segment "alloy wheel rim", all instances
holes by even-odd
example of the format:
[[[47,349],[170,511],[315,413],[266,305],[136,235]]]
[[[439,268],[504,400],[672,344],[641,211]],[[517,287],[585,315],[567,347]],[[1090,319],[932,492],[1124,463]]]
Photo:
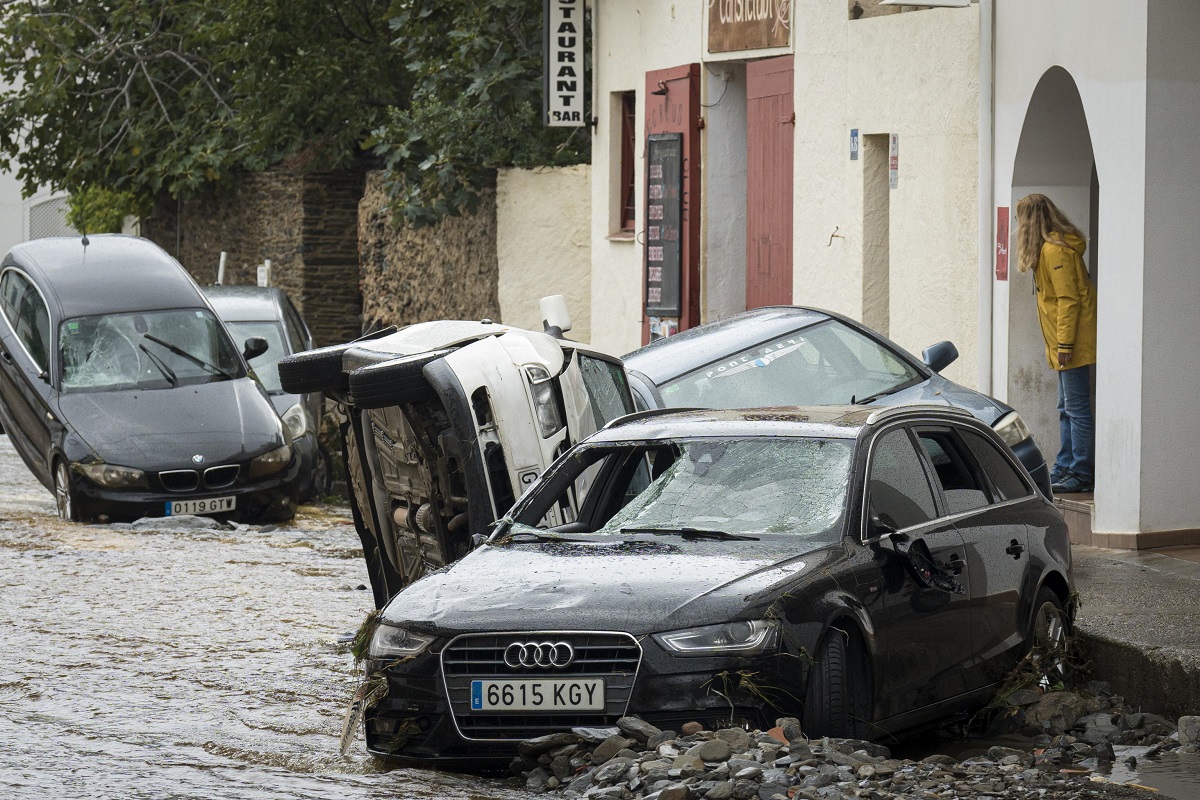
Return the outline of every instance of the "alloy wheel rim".
[[[69,477],[65,465],[60,462],[56,469],[55,492],[56,502],[58,513],[61,519],[66,520],[70,520],[71,516],[71,499],[69,489]]]
[[[1038,612],[1034,641],[1034,663],[1039,686],[1046,691],[1062,680],[1066,672],[1066,647],[1067,643],[1066,626],[1062,610],[1053,602],[1045,602]]]

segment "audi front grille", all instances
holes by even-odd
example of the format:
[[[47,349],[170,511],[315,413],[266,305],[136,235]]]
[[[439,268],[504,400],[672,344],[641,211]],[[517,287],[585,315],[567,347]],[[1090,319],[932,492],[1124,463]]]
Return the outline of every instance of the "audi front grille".
[[[453,718],[460,733],[467,739],[500,740],[522,740],[575,727],[612,726],[626,711],[641,658],[641,647],[630,634],[611,632],[522,632],[498,634],[468,634],[455,638],[442,652],[442,669]],[[471,681],[483,679],[550,678],[557,677],[603,677],[605,684],[605,710],[573,713],[536,714],[525,711],[471,713]],[[512,645],[565,642],[572,652],[572,660],[566,667],[510,667],[505,660],[505,652],[509,651],[509,662],[517,663]]]

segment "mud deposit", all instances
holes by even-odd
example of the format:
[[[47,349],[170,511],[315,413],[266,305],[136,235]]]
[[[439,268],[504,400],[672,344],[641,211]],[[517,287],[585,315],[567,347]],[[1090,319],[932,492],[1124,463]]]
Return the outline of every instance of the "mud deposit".
[[[6,436],[0,436],[0,598],[5,618],[0,637],[0,797],[9,798],[343,798],[518,798],[529,794],[511,783],[415,770],[391,770],[367,756],[359,740],[346,760],[337,753],[343,710],[356,684],[351,658],[337,638],[357,627],[372,604],[356,535],[346,512],[308,508],[292,525],[272,531],[70,524],[56,520],[51,494],[36,483],[13,452]]]

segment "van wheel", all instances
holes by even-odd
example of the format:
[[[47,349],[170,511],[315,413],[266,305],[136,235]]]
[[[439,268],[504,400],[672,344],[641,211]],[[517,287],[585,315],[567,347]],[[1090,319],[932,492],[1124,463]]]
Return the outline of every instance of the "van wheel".
[[[1037,594],[1029,636],[1030,648],[1030,663],[1038,685],[1045,691],[1066,681],[1068,666],[1068,651],[1071,621],[1058,596],[1052,589],[1043,586]]]
[[[818,649],[814,664],[810,667],[802,718],[802,728],[808,736],[825,736],[862,739],[867,735],[870,711],[872,706],[869,673],[865,650],[856,635],[831,627]]]
[[[74,522],[81,521],[75,493],[71,485],[69,469],[65,461],[59,460],[56,464],[54,474],[54,492],[58,515],[62,520]]]
[[[281,387],[285,391],[296,394],[331,391],[344,392],[346,388],[344,374],[342,368],[342,354],[354,344],[344,343],[288,355],[277,363]]]
[[[349,381],[351,398],[356,406],[366,409],[380,408],[436,399],[436,393],[423,374],[424,366],[449,354],[452,349],[442,349],[436,351],[398,358],[381,363],[360,368],[350,373]]]

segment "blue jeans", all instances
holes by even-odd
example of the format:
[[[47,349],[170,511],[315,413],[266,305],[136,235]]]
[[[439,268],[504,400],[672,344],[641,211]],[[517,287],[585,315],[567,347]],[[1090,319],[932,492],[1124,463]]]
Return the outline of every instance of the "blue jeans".
[[[1091,405],[1090,386],[1090,366],[1059,370],[1058,410],[1060,423],[1060,446],[1054,469],[1055,474],[1063,478],[1070,474],[1089,484],[1094,482],[1094,423]]]

